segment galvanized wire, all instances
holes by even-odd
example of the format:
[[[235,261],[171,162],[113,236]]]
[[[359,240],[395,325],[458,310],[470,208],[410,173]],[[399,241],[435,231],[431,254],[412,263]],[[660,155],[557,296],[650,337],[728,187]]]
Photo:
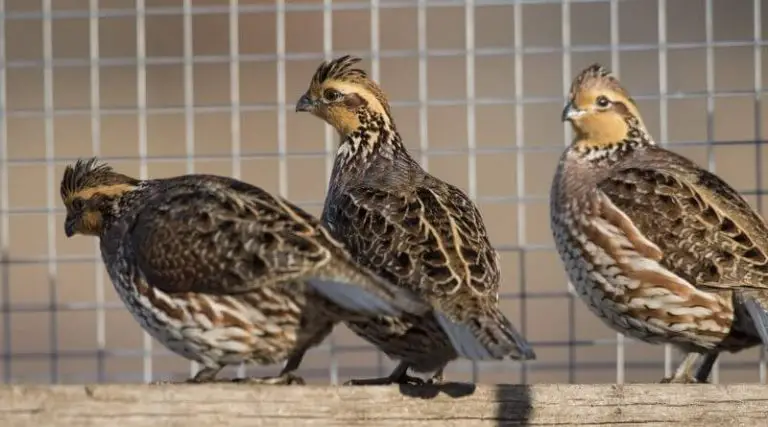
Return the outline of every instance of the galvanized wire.
[[[136,0],[134,8],[106,8],[91,0],[82,9],[60,10],[52,0],[41,0],[39,11],[10,11],[6,0],[0,0],[0,297],[3,382],[13,381],[17,362],[48,361],[50,367],[24,379],[48,382],[70,381],[62,377],[60,366],[68,361],[95,358],[94,373],[85,373],[82,381],[149,381],[170,373],[158,371],[155,359],[170,353],[145,334],[138,348],[116,348],[107,346],[109,334],[120,333],[106,323],[108,315],[125,309],[120,303],[107,301],[109,282],[104,274],[97,243],[88,254],[72,255],[61,253],[56,238],[63,208],[58,201],[58,170],[76,158],[60,154],[65,143],[57,140],[57,120],[81,117],[89,120],[91,151],[80,156],[98,155],[119,167],[120,163],[139,163],[139,178],[149,178],[149,163],[158,162],[183,164],[185,173],[195,172],[207,162],[228,162],[233,177],[243,178],[247,160],[274,159],[277,165],[277,193],[305,207],[321,208],[323,194],[304,200],[290,197],[291,162],[295,159],[324,159],[325,180],[329,179],[337,137],[329,126],[315,138],[324,142],[317,149],[300,151],[289,147],[289,114],[293,108],[287,69],[300,62],[326,60],[346,52],[370,60],[370,75],[387,86],[392,76],[381,72],[384,60],[413,58],[416,85],[413,97],[391,100],[396,116],[401,108],[415,111],[415,133],[412,154],[430,171],[441,157],[461,156],[467,166],[466,191],[479,205],[510,205],[515,216],[506,225],[516,233],[516,243],[498,243],[499,252],[516,255],[516,269],[506,277],[519,288],[502,290],[502,300],[519,300],[520,311],[509,316],[526,336],[543,317],[529,306],[534,302],[567,302],[565,340],[531,338],[536,349],[562,351],[565,356],[557,361],[544,360],[513,365],[524,383],[535,373],[558,370],[569,383],[585,377],[576,374],[615,369],[615,381],[625,382],[630,369],[652,369],[668,375],[675,365],[671,347],[666,347],[663,360],[633,361],[628,349],[639,344],[616,334],[604,339],[580,339],[577,315],[581,305],[562,283],[562,291],[542,291],[530,279],[530,260],[542,252],[553,253],[553,244],[537,242],[531,232],[532,224],[545,220],[530,215],[530,207],[547,204],[547,195],[530,191],[531,159],[543,153],[559,153],[570,141],[571,133],[566,129],[561,140],[540,140],[530,122],[530,107],[560,105],[576,71],[576,57],[610,55],[610,68],[621,76],[624,58],[634,53],[656,53],[658,60],[658,88],[632,92],[638,101],[651,101],[659,107],[657,140],[670,149],[706,148],[708,168],[715,171],[717,147],[755,146],[754,188],[739,188],[743,194],[756,196],[756,207],[763,212],[763,100],[768,92],[763,82],[763,59],[768,43],[763,38],[762,1],[752,0],[752,38],[747,40],[721,40],[716,35],[714,1],[700,0],[704,18],[702,40],[672,41],[668,33],[673,20],[683,18],[668,16],[671,1],[656,0],[656,41],[630,44],[621,40],[621,9],[634,0],[392,0],[300,2],[277,0],[268,4],[248,4],[235,0],[217,5],[197,5],[185,0],[175,7],[158,7],[145,0]],[[321,347],[330,353],[328,368],[303,370],[310,376],[328,379],[335,384],[348,375],[386,374],[393,364],[366,345],[342,345],[334,336]],[[716,140],[715,120],[719,100],[747,99],[754,107],[754,132],[744,140]],[[730,49],[751,49],[754,89],[727,90],[717,87],[716,53]],[[705,137],[701,140],[671,141],[671,101],[700,100],[706,105]],[[683,91],[670,89],[670,55],[689,50],[704,50],[705,87]],[[176,155],[150,155],[149,119],[171,115],[183,116],[184,150]],[[335,19],[353,10],[367,12],[370,20],[369,48],[340,52],[333,37]],[[54,56],[54,23],[74,18],[88,22],[88,55],[80,59]],[[430,125],[430,115],[443,106],[465,108],[466,143],[453,149],[440,146]],[[480,156],[514,154],[514,180],[507,195],[486,195],[482,190]],[[39,166],[45,169],[45,205],[29,206],[11,202],[13,168]],[[152,105],[147,78],[150,69],[162,65],[181,68],[183,98],[178,105]],[[148,39],[147,20],[163,16],[181,18],[182,42],[178,55],[148,56],[148,47],[158,41]],[[44,253],[14,256],[10,221],[25,217],[45,219],[47,240]],[[476,34],[485,27],[478,10],[490,6],[512,8],[512,38],[509,46],[482,46]],[[574,9],[588,4],[606,6],[609,32],[599,43],[575,44]],[[135,156],[104,153],[105,117],[135,117],[138,136]],[[463,12],[463,46],[437,48],[430,46],[431,34],[438,28],[429,23],[432,12],[450,7]],[[564,95],[535,96],[527,85],[530,62],[547,55],[558,55],[562,61],[562,80],[550,82]],[[560,7],[560,44],[538,46],[527,41],[526,32],[537,24],[524,16],[531,7]],[[92,301],[72,301],[60,291],[60,267],[81,263],[93,263],[94,292]],[[274,103],[245,101],[242,83],[251,77],[240,72],[244,64],[270,64],[276,72]],[[67,349],[60,333],[62,315],[93,312],[96,323],[94,349]],[[322,20],[322,47],[312,51],[289,51],[289,18],[313,12]],[[134,105],[105,105],[102,73],[111,69],[135,69],[136,100]],[[227,21],[228,50],[205,55],[195,53],[197,17],[220,16]],[[99,33],[115,18],[132,20],[135,28],[136,55],[107,56]],[[41,72],[42,104],[35,107],[8,105],[9,72]],[[481,60],[509,58],[514,70],[507,83],[514,95],[479,95]],[[19,41],[7,39],[8,25],[20,22],[41,25],[41,58],[8,58],[8,46]],[[241,31],[248,16],[266,14],[275,18],[275,52],[251,53]],[[439,59],[462,59],[465,77],[461,94],[450,97],[430,92],[430,77],[441,70],[430,62]],[[46,297],[37,302],[12,300],[12,290],[24,285],[12,280],[11,267],[36,266],[46,271]],[[221,104],[205,103],[196,92],[197,67],[214,64],[227,68],[227,95]],[[81,108],[56,106],[56,71],[89,74],[89,91]],[[47,315],[48,352],[13,349],[14,339],[26,333],[14,316],[26,314]],[[382,42],[384,14],[413,14],[416,30],[413,46],[391,49]],[[222,140],[229,152],[205,153],[197,116],[205,114],[226,114],[231,138]],[[244,113],[273,112],[276,140],[258,149],[245,147]],[[512,107],[514,134],[494,134],[495,141],[480,140],[481,107]],[[44,141],[9,141],[8,122],[36,118],[43,126]],[[470,380],[486,381],[492,378],[483,373],[499,368],[495,364],[456,362],[447,371],[467,374]],[[615,360],[594,362],[578,356],[580,349],[597,347],[616,348]],[[141,372],[108,373],[108,363],[124,359],[141,360]],[[44,144],[43,155],[9,157],[12,144]],[[715,366],[712,379],[717,383],[723,370],[747,370],[755,367],[724,359]],[[367,367],[344,366],[345,354],[375,355]],[[766,353],[760,353],[759,380],[764,384],[768,376]],[[238,376],[248,372],[240,365]]]

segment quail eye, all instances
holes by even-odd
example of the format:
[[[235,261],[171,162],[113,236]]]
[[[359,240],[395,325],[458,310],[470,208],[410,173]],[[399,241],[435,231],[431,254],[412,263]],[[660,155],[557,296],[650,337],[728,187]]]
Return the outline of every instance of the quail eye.
[[[71,208],[75,211],[79,211],[83,210],[84,206],[84,202],[83,199],[78,198],[71,201]]]
[[[598,107],[604,108],[609,106],[611,102],[610,101],[608,98],[602,95],[598,97],[596,101]]]
[[[327,89],[324,93],[324,97],[327,101],[331,102],[338,101],[342,96],[341,92],[338,91],[334,89]]]

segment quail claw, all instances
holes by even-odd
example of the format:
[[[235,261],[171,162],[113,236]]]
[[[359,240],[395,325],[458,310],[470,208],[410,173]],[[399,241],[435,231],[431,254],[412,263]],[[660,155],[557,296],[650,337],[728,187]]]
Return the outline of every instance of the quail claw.
[[[288,373],[276,376],[256,378],[250,377],[234,379],[232,382],[241,384],[264,385],[307,385],[303,378],[292,373]]]
[[[700,384],[704,383],[699,381],[691,375],[683,375],[681,376],[672,376],[663,378],[660,383],[665,384]]]

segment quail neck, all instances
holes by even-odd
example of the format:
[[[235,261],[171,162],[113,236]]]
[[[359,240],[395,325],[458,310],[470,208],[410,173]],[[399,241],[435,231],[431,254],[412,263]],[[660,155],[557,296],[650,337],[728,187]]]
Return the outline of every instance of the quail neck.
[[[612,126],[600,126],[600,122],[579,122],[569,120],[575,136],[573,142],[565,153],[569,158],[591,164],[595,167],[609,167],[618,163],[635,152],[656,145],[653,139],[638,119],[632,116],[617,117],[615,123],[609,118],[602,118]]]
[[[405,148],[400,134],[397,129],[391,116],[386,112],[375,111],[365,106],[355,111],[360,124],[354,130],[340,135],[340,141],[335,160],[331,179],[339,178],[342,182],[358,174],[363,175],[372,168],[378,170],[389,168],[413,168],[418,166],[412,159]]]
[[[130,214],[132,210],[140,206],[147,201],[148,197],[148,192],[147,192],[149,181],[140,181],[139,185],[117,196],[113,199],[111,204],[106,212],[104,212],[105,216],[109,221],[105,223],[106,228],[117,219],[123,215]]]

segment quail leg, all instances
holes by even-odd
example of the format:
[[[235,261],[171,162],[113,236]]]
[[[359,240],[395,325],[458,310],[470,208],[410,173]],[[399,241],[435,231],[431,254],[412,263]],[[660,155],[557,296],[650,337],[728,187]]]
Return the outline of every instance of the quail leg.
[[[431,379],[427,380],[427,384],[434,385],[439,385],[443,383],[444,381],[444,377],[443,370],[444,372],[444,367],[442,367],[436,371],[430,378]]]
[[[718,352],[714,353],[710,353],[706,354],[704,361],[700,364],[698,369],[694,377],[699,383],[708,383],[709,377],[711,373],[713,367],[715,363],[719,356]]]
[[[408,376],[407,371],[410,365],[405,362],[401,362],[389,376],[380,378],[354,379],[345,382],[344,385],[380,385],[403,384],[407,384],[420,386],[425,384],[425,381],[417,377]]]
[[[661,383],[693,384],[700,382],[691,374],[697,361],[701,356],[701,354],[692,352],[687,354],[687,355],[676,371],[673,376],[662,379]]]
[[[217,375],[222,369],[224,367],[205,367],[198,371],[198,372],[194,377],[187,380],[186,383],[197,383],[195,384],[214,382]]]

